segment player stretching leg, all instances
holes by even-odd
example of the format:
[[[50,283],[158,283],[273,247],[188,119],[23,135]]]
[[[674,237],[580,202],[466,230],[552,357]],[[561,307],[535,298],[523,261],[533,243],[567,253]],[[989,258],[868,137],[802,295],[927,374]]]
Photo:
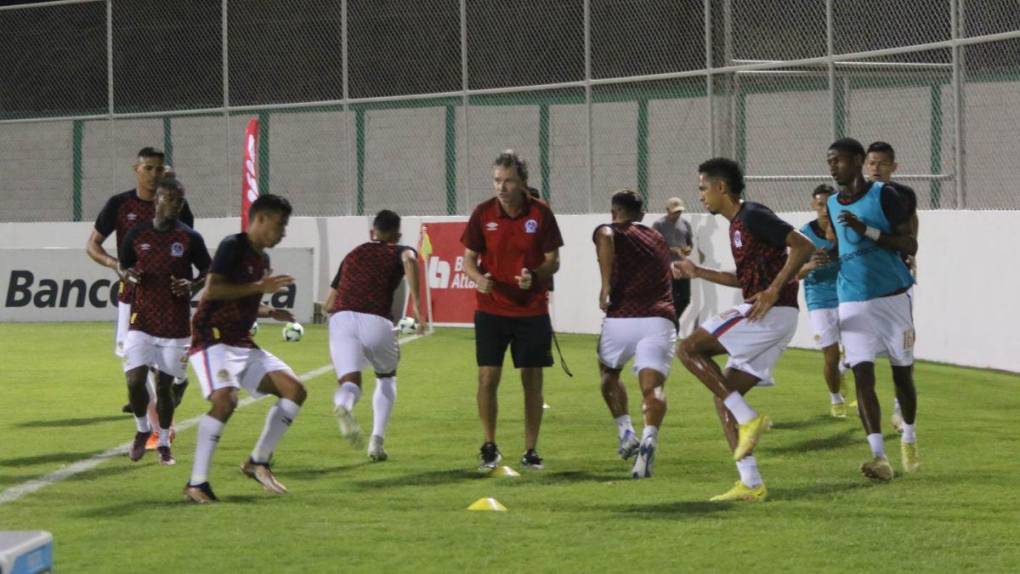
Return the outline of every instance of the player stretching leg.
[[[238,388],[244,387],[255,399],[269,393],[280,398],[268,411],[262,433],[249,457],[240,467],[244,474],[260,483],[265,491],[283,495],[288,490],[275,477],[270,468],[270,460],[279,441],[297,416],[306,396],[306,389],[291,369],[283,361],[257,346],[250,336],[250,328],[257,317],[269,317],[281,321],[293,321],[292,313],[283,309],[273,309],[261,304],[262,295],[274,293],[292,284],[294,279],[287,275],[270,276],[270,260],[265,250],[278,244],[284,236],[291,210],[289,202],[282,197],[266,194],[258,197],[251,205],[248,231],[225,237],[216,251],[198,309],[192,320],[192,339],[190,363],[195,372],[205,397],[211,404],[210,410],[199,422],[195,457],[190,479],[184,489],[185,497],[192,502],[205,503],[217,501],[208,480],[210,462],[225,426],[237,405]]]
[[[396,244],[401,239],[399,214],[384,209],[375,217],[371,234],[372,240],[357,247],[344,258],[334,278],[324,306],[329,312],[330,351],[339,386],[334,395],[334,413],[337,417],[342,436],[355,447],[361,447],[361,431],[352,412],[362,393],[361,369],[366,364],[371,364],[376,373],[376,384],[373,396],[373,429],[368,448],[368,455],[372,461],[383,461],[389,458],[383,447],[385,432],[396,399],[397,387],[396,371],[399,360],[399,347],[393,327],[392,306],[395,291],[406,275],[414,313],[418,320],[417,334],[424,334],[426,325],[420,309],[417,254],[413,248]]]
[[[667,410],[664,385],[670,370],[676,337],[670,250],[661,233],[639,223],[644,215],[642,198],[630,189],[615,192],[611,201],[612,224],[603,224],[595,229],[594,239],[601,276],[600,308],[606,313],[598,348],[602,395],[619,429],[619,456],[625,460],[638,454],[631,473],[633,478],[646,478],[652,475],[658,433]],[[628,412],[627,393],[620,380],[620,371],[632,357],[643,398],[642,405],[644,425],[640,442],[636,437]]]
[[[683,363],[715,396],[716,408],[740,475],[733,489],[710,500],[715,501],[762,501],[768,496],[752,451],[768,422],[767,417],[756,412],[743,397],[759,382],[772,383],[771,369],[795,333],[797,322],[797,272],[815,251],[809,240],[763,205],[743,200],[744,178],[740,166],[730,159],[716,158],[699,165],[699,188],[701,201],[709,213],[722,215],[730,222],[729,235],[737,272],[723,272],[700,267],[688,259],[673,264],[678,274],[741,289],[746,302],[709,320],[678,346],[677,355]],[[711,357],[730,355],[724,372]]]

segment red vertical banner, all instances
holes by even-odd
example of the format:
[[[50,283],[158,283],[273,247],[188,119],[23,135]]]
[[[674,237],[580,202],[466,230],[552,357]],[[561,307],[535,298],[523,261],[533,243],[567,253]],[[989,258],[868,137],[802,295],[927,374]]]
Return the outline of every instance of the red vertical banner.
[[[463,267],[464,246],[459,241],[466,227],[467,222],[434,222],[423,224],[423,231],[419,242],[422,274],[420,300],[431,308],[431,320],[438,325],[473,326],[476,304],[476,292],[475,285],[467,276]]]
[[[246,231],[249,223],[248,214],[251,205],[259,195],[258,183],[256,169],[258,158],[257,152],[258,144],[259,122],[257,118],[253,118],[249,122],[245,133],[243,161],[241,215],[241,228],[242,232]]]

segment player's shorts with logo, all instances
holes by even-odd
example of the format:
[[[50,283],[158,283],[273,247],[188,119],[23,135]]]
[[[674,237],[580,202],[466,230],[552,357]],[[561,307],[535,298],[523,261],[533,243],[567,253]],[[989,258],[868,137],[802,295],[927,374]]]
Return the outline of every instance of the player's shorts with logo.
[[[387,374],[395,372],[399,362],[400,352],[396,333],[390,320],[379,315],[349,311],[338,311],[329,318],[329,345],[332,362],[338,378],[348,373],[359,372],[367,365],[371,365],[377,374]]]
[[[118,302],[118,313],[116,325],[114,354],[121,358],[125,357],[126,338],[129,331],[131,311],[131,303]]]
[[[669,375],[675,350],[676,332],[674,324],[668,319],[661,317],[624,317],[614,318],[608,317],[603,320],[602,332],[599,339],[598,348],[599,360],[603,365],[612,369],[621,369],[630,359],[634,358],[632,369],[635,374],[644,369],[652,369],[665,376]]]
[[[773,385],[772,368],[795,334],[797,325],[798,308],[783,306],[772,307],[761,319],[751,322],[746,317],[753,305],[744,303],[704,322],[701,327],[716,338],[730,355],[726,366],[752,375],[759,379],[761,386]]]
[[[914,363],[913,351],[915,336],[912,314],[912,301],[908,292],[900,294],[863,301],[845,302],[839,304],[840,333],[845,352],[845,360],[851,367],[861,362],[873,362],[877,356],[887,354],[892,366],[908,366]]]
[[[289,366],[271,353],[262,349],[230,346],[221,343],[209,346],[190,355],[189,361],[199,381],[203,394],[207,400],[214,391],[226,388],[245,388],[254,399],[265,395],[258,391],[258,387],[264,377],[270,372],[285,371],[295,378],[298,378]]]
[[[833,308],[828,308],[809,310],[809,319],[814,335],[814,340],[817,347],[821,349],[839,343],[840,339],[839,326],[839,309],[835,307]]]
[[[190,343],[190,337],[178,338],[167,338],[155,337],[139,330],[130,330],[125,337],[123,351],[123,366],[125,372],[144,366],[150,367],[179,379],[185,377],[187,372],[187,353]]]

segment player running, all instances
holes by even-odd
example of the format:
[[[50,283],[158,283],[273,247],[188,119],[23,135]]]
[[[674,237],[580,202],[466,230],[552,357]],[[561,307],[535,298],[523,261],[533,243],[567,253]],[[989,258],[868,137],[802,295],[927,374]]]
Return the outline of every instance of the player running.
[[[639,223],[644,215],[642,198],[631,189],[615,192],[611,201],[612,223],[598,226],[593,234],[601,276],[599,307],[606,313],[598,346],[602,395],[617,425],[619,437],[619,455],[624,461],[637,454],[632,473],[633,478],[646,478],[652,476],[658,433],[667,409],[664,385],[670,371],[676,338],[676,316],[673,299],[670,249],[660,232]],[[643,399],[644,426],[640,441],[636,436],[629,414],[627,392],[620,380],[621,370],[632,357]]]
[[[708,212],[722,215],[730,222],[729,235],[737,272],[726,272],[702,268],[688,258],[674,264],[678,275],[703,279],[726,286],[741,288],[746,302],[707,321],[678,346],[677,355],[684,364],[715,396],[716,407],[741,479],[726,493],[713,497],[711,501],[763,501],[768,493],[751,452],[769,423],[767,417],[755,411],[742,396],[759,383],[772,384],[772,368],[795,333],[798,313],[796,273],[815,251],[811,241],[763,205],[743,200],[744,181],[743,172],[737,163],[724,157],[703,162],[698,168],[700,199]],[[712,356],[729,354],[725,371],[719,368]]]
[[[157,186],[155,197],[155,215],[153,221],[139,223],[126,233],[119,252],[122,276],[133,286],[128,332],[124,341],[124,367],[132,410],[135,417],[137,431],[129,455],[133,462],[141,459],[153,430],[147,412],[150,401],[147,379],[150,368],[157,373],[156,391],[159,430],[157,451],[162,465],[176,464],[170,448],[170,430],[176,405],[172,389],[174,379],[184,379],[188,367],[184,361],[190,337],[190,302],[192,294],[201,287],[210,264],[210,258],[202,237],[178,219],[184,204],[185,189],[179,181],[163,179]],[[192,267],[198,270],[198,279],[192,279]]]
[[[259,196],[250,206],[248,231],[226,237],[216,251],[198,309],[192,320],[192,338],[190,363],[196,374],[205,397],[212,404],[209,411],[199,422],[195,457],[190,479],[184,488],[185,498],[196,503],[209,503],[217,500],[208,481],[209,465],[224,428],[237,405],[239,388],[245,388],[255,399],[269,393],[280,398],[267,412],[263,430],[250,456],[241,466],[241,471],[261,484],[266,491],[282,495],[288,491],[275,477],[270,468],[270,460],[278,442],[297,416],[306,397],[306,390],[293,371],[284,362],[255,344],[248,330],[257,317],[269,317],[281,321],[293,321],[292,313],[284,309],[274,309],[261,304],[262,295],[280,291],[293,283],[293,277],[286,275],[270,276],[270,260],[265,250],[278,244],[284,237],[292,207],[285,198],[269,194]]]
[[[396,373],[400,353],[392,315],[394,293],[406,276],[414,315],[417,319],[417,334],[425,334],[425,323],[420,304],[417,252],[413,248],[397,244],[401,237],[399,215],[389,210],[382,210],[375,216],[371,233],[372,240],[357,247],[344,258],[333,280],[324,306],[330,314],[329,325],[330,351],[339,386],[334,395],[334,410],[342,436],[358,449],[362,442],[361,430],[352,412],[362,393],[361,368],[371,363],[376,375],[376,384],[372,400],[374,417],[373,428],[367,451],[369,458],[374,461],[385,461],[388,457],[383,446],[386,428],[395,402],[397,389]]]

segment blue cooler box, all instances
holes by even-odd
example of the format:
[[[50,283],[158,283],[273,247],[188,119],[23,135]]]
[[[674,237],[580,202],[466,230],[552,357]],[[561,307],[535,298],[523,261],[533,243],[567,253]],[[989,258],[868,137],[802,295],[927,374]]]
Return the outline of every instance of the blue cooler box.
[[[45,531],[5,531],[0,533],[0,574],[38,574],[51,572],[53,567],[52,535]]]

